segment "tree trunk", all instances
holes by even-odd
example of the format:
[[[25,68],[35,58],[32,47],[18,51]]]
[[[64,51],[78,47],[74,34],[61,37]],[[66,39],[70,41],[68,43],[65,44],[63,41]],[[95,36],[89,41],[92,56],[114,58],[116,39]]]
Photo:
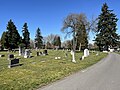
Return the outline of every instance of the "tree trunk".
[[[75,56],[75,52],[76,48],[74,47],[76,47],[75,40],[75,30],[73,33],[73,49],[72,58],[72,62],[76,63]]]

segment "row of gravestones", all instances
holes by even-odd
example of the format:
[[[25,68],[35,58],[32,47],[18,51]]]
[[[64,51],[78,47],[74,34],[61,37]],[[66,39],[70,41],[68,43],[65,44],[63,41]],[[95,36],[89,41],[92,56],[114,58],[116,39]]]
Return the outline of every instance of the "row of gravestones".
[[[37,52],[37,56],[38,56],[45,55],[43,56],[47,55],[48,55],[48,54],[47,50],[42,51],[44,52]]]
[[[14,58],[14,56],[15,55],[11,54],[9,55],[8,56],[9,63],[8,67],[11,68],[13,66],[19,65],[19,59]],[[84,54],[81,59],[83,60],[84,58],[89,56],[89,51],[90,50],[86,49],[84,50]],[[30,56],[30,50],[28,49],[25,50],[24,58],[29,58]],[[48,55],[47,50],[44,50],[43,54],[46,55]],[[37,56],[38,56],[43,53],[40,52],[37,52]],[[60,59],[58,56],[57,59]],[[72,55],[72,50],[71,53]],[[56,59],[56,58],[55,57],[55,59]]]
[[[86,49],[84,50],[84,54],[80,59],[80,60],[84,60],[84,58],[89,56],[90,54],[88,49]],[[72,54],[70,55],[73,55],[73,51],[69,52]]]
[[[8,57],[9,63],[8,68],[15,67],[13,66],[18,66],[19,64],[19,58],[14,58],[14,55],[13,54],[9,54]],[[32,52],[28,49],[26,49],[24,54],[24,58],[29,58],[30,56],[30,52]],[[44,50],[43,55],[48,55],[47,50]]]
[[[21,47],[19,47],[19,56],[24,56],[24,58],[29,58],[30,56],[30,50],[29,49],[25,49]]]
[[[19,58],[14,58],[14,55],[13,54],[9,54],[8,57],[9,63],[8,68],[9,68],[20,65],[19,62]],[[30,56],[30,50],[28,49],[25,50],[24,58],[29,58]]]
[[[32,56],[30,56],[31,51],[28,49],[26,49],[19,47],[19,56],[24,56],[24,58],[28,58]],[[48,55],[48,54],[47,50],[42,51],[44,52],[37,52],[37,56],[44,55]]]

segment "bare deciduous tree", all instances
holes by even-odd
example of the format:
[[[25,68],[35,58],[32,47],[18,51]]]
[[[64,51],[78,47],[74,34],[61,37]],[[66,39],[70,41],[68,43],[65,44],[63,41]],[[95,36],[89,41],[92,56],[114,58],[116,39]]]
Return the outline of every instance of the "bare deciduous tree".
[[[76,62],[75,59],[75,53],[76,45],[76,41],[75,41],[77,37],[76,38],[76,34],[79,30],[79,33],[81,31],[82,32],[82,29],[81,25],[85,25],[85,27],[88,33],[89,33],[90,30],[95,28],[94,27],[93,25],[95,25],[95,21],[97,20],[91,22],[91,23],[87,21],[87,19],[85,15],[86,14],[81,13],[83,14],[71,14],[66,17],[63,22],[63,26],[61,30],[62,32],[66,33],[66,34],[65,38],[66,37],[69,35],[73,34],[73,56],[72,54],[73,57],[72,62]],[[82,34],[81,32],[81,36]]]

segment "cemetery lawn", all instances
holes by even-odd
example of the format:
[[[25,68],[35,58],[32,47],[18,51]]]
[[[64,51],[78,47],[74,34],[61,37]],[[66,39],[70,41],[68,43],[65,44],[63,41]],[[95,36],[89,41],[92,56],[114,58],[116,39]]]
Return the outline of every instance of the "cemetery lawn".
[[[65,51],[60,50],[60,51],[53,50],[49,50],[48,53],[50,55],[44,56],[36,56],[36,51],[32,51],[32,58],[25,59],[22,57],[18,56],[18,52],[14,53],[15,57],[20,58],[20,62],[21,66],[14,67],[12,68],[8,68],[8,62],[7,57],[8,53],[6,52],[0,52],[0,54],[5,54],[5,57],[0,57],[0,90],[31,90],[39,88],[50,83],[65,77],[71,74],[86,68],[96,63],[102,59],[103,58],[107,56],[107,54],[105,53],[101,53],[97,56],[96,57],[96,53],[90,53],[90,56],[81,61],[78,59],[84,54],[81,52],[76,51],[76,59],[77,63],[72,63],[71,60],[72,58],[69,51],[68,53],[68,57],[65,57]],[[59,60],[55,60],[55,57],[61,57],[61,59]]]

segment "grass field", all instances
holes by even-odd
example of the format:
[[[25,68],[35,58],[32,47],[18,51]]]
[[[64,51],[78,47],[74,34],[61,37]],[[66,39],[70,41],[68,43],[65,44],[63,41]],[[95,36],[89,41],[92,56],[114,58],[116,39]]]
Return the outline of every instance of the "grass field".
[[[5,54],[5,57],[1,57],[0,60],[0,90],[31,90],[36,89],[40,87],[55,81],[67,76],[73,73],[86,68],[96,63],[101,60],[101,59],[107,55],[108,54],[102,53],[101,53],[97,56],[96,57],[96,53],[90,53],[90,56],[86,58],[82,61],[79,60],[79,59],[83,54],[84,53],[76,52],[76,59],[77,63],[72,63],[71,60],[72,58],[69,51],[68,53],[68,57],[65,57],[65,51],[63,51],[49,50],[48,53],[50,55],[44,56],[34,56],[36,55],[36,51],[32,51],[32,58],[25,59],[22,57],[20,57],[18,56],[18,52],[12,54],[16,55],[14,56],[20,58],[20,64],[22,64],[22,66],[12,67],[14,68],[8,68],[8,62],[7,58],[8,54],[7,52],[0,52],[0,54]],[[59,56],[62,58],[59,60],[55,60],[55,56],[56,57]]]

